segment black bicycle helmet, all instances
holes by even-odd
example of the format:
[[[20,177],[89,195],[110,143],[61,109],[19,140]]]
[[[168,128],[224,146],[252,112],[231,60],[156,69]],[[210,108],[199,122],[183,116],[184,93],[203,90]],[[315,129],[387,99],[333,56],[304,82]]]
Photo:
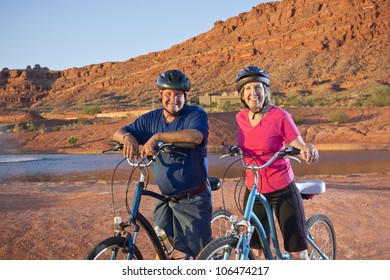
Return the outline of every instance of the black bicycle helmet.
[[[241,88],[247,83],[252,82],[260,82],[264,84],[268,87],[269,87],[270,83],[270,78],[266,71],[259,67],[255,66],[247,66],[247,67],[241,70],[237,76],[235,80],[236,86],[237,91],[240,92]]]
[[[183,72],[179,70],[173,69],[174,70],[170,70],[166,71],[160,75],[157,79],[156,83],[159,89],[167,89],[182,90],[186,92],[190,91],[190,79]]]

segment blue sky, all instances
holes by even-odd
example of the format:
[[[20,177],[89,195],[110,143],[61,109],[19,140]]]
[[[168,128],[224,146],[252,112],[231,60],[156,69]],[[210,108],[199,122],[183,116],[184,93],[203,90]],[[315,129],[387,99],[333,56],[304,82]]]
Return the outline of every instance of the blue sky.
[[[32,68],[36,64],[54,70],[61,70],[93,64],[112,61],[122,61],[151,52],[164,50],[211,29],[215,21],[224,20],[249,10],[258,4],[271,1],[249,0],[153,0],[147,1],[121,0],[0,0],[0,70],[6,67],[10,69],[25,69],[29,64]]]

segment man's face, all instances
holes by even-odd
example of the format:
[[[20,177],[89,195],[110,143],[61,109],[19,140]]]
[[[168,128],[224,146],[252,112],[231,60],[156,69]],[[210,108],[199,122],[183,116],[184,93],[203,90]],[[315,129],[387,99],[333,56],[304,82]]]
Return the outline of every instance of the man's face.
[[[172,114],[174,114],[180,110],[181,109],[182,109],[185,103],[185,95],[184,91],[180,90],[166,89],[159,91],[159,94],[162,101],[162,104],[165,109],[166,110]]]

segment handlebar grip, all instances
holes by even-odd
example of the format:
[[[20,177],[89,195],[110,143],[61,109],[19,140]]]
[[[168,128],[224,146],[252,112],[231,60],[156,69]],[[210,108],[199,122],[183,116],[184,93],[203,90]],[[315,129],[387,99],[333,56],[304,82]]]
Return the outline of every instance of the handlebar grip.
[[[196,144],[191,142],[175,142],[177,143],[172,143],[173,146],[180,148],[188,148],[192,149],[196,147]]]
[[[229,151],[230,151],[231,156],[238,155],[240,153],[240,149],[239,146],[235,145],[231,147],[230,147]]]
[[[301,150],[293,146],[288,147],[285,151],[286,153],[286,154],[294,156],[296,155],[300,155],[301,154]]]

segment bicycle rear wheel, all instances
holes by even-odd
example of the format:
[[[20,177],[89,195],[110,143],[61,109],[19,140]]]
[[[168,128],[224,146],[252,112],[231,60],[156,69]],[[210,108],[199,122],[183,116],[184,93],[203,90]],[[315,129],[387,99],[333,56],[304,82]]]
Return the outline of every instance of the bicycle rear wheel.
[[[242,256],[235,251],[238,242],[238,238],[230,236],[225,236],[220,238],[216,239],[211,242],[206,246],[201,251],[196,258],[196,260],[237,260]],[[249,253],[249,258],[250,260],[254,259],[253,253]]]
[[[128,248],[127,243],[125,238],[120,236],[114,236],[102,241],[97,245],[89,252],[87,254],[83,259],[90,260],[123,260],[127,259],[128,252]],[[135,260],[143,260],[142,255],[137,246],[135,245],[133,254],[132,259]]]
[[[212,235],[213,239],[218,239],[216,238],[222,237],[226,235],[227,231],[230,227],[229,219],[232,214],[230,211],[223,209],[216,209],[212,214],[212,219],[211,223]]]
[[[326,255],[329,260],[336,260],[336,237],[334,228],[332,223],[329,218],[322,214],[314,214],[306,223],[307,231],[309,236],[313,239],[314,243],[318,246],[322,253]],[[308,254],[311,260],[319,260],[323,259],[319,253],[309,243]]]

